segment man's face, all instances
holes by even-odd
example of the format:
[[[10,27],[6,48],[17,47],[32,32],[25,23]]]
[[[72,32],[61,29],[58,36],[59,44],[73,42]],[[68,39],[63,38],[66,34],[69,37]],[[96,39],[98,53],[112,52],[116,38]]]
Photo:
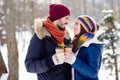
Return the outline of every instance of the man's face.
[[[69,15],[67,16],[66,16],[62,18],[57,21],[57,25],[63,29],[65,29],[65,25],[67,25],[69,19]]]

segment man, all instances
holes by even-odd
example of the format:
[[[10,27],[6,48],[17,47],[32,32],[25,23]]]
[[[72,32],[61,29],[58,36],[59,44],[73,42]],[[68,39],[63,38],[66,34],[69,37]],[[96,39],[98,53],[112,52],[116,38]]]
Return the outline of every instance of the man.
[[[65,55],[64,57],[64,52],[62,52],[58,54],[55,50],[57,47],[64,47],[65,45],[69,45],[71,41],[70,37],[69,37],[67,29],[65,25],[69,22],[68,21],[70,15],[70,11],[65,5],[61,4],[51,4],[49,7],[49,15],[45,20],[37,19],[35,21],[35,33],[32,38],[30,42],[30,43],[26,57],[25,61],[25,65],[28,72],[35,73],[37,73],[37,76],[38,80],[71,80],[71,68],[69,64],[65,63],[64,64]]]

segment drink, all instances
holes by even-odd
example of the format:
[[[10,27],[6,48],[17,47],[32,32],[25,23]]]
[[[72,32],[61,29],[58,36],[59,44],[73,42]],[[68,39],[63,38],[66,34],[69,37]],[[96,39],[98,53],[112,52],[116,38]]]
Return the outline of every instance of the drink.
[[[59,64],[63,63],[65,59],[64,54],[64,47],[58,47],[54,50],[56,51],[56,56]]]
[[[70,46],[65,46],[64,51],[65,52],[71,53],[72,51],[72,47]]]
[[[64,53],[64,48],[62,47],[57,47],[55,50],[57,54],[62,53]]]

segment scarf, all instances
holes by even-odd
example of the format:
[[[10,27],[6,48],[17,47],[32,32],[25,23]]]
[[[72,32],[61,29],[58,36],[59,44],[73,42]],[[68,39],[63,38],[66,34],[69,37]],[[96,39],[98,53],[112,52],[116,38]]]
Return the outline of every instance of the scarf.
[[[82,44],[93,38],[94,37],[94,34],[93,33],[86,33],[80,36],[79,38],[77,39],[77,37],[74,38],[74,40],[76,40],[76,42],[73,44],[73,49],[72,50],[73,52],[76,52],[80,48]],[[77,40],[76,40],[77,39]]]
[[[54,24],[47,16],[47,19],[43,22],[46,28],[50,34],[54,37],[57,42],[59,46],[64,46],[64,41],[63,43],[65,33],[65,29],[64,31],[59,29],[55,24],[54,26]]]

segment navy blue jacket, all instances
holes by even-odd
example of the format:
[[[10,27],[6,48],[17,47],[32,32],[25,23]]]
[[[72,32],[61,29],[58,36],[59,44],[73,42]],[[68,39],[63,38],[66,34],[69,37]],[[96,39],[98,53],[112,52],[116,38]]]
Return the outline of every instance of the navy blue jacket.
[[[41,40],[38,38],[36,34],[35,33],[30,42],[30,43],[26,57],[25,62],[25,64],[27,71],[33,73],[37,73],[38,80],[71,80],[71,66],[69,64],[65,63],[64,63],[61,65],[54,65],[52,58],[52,55],[55,54],[55,49],[57,45],[57,43],[54,39],[53,37],[46,36]],[[64,39],[64,41],[66,45],[69,44],[70,41],[68,40],[67,42],[67,39]]]
[[[98,72],[100,68],[101,64],[102,53],[103,49],[103,44],[91,43],[88,47],[84,46],[81,47],[78,52],[77,57],[75,62],[72,66],[74,69],[74,79],[77,80],[99,80],[98,77]]]

